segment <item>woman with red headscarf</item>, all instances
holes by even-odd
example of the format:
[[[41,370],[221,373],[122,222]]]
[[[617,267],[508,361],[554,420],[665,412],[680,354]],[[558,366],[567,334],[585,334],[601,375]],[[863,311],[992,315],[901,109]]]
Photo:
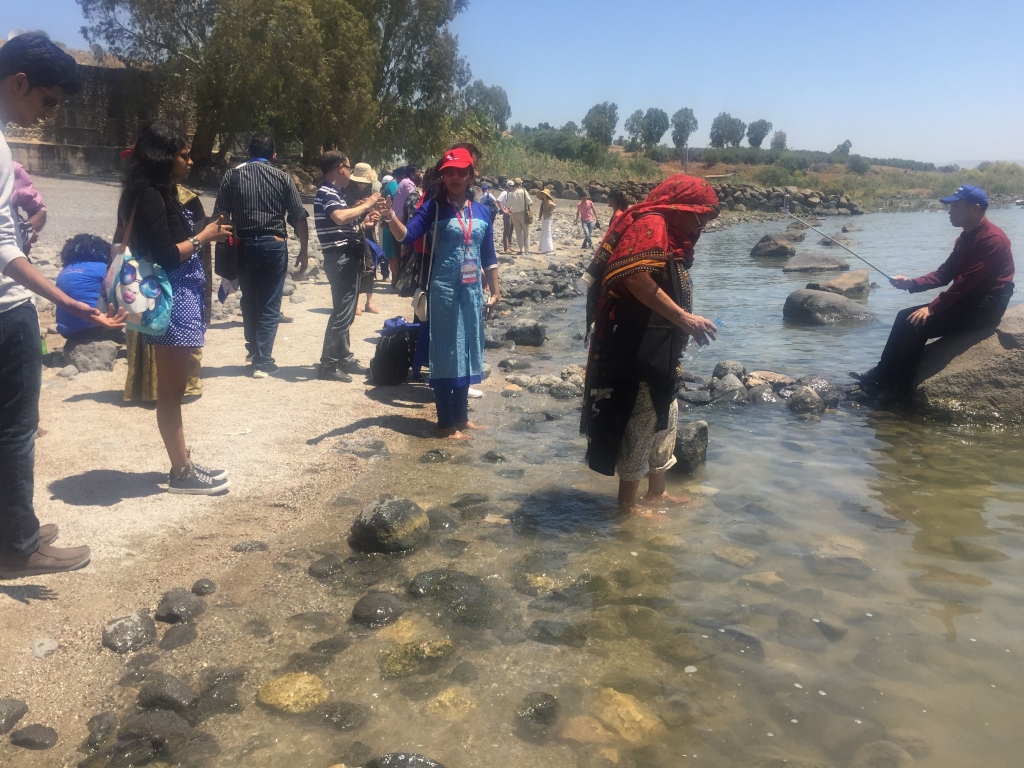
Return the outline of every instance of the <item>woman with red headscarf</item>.
[[[648,477],[647,505],[679,501],[665,495],[665,471],[675,464],[674,454],[679,380],[678,361],[690,337],[702,345],[715,338],[716,326],[704,317],[692,314],[692,285],[688,271],[694,259],[694,245],[707,222],[719,215],[717,195],[705,180],[678,174],[656,187],[644,202],[623,212],[611,227],[592,266],[600,274],[592,289],[598,301],[589,303],[587,323],[594,322],[585,383],[581,431],[588,439],[587,461],[591,469],[606,475],[619,474],[619,505],[622,512],[634,512],[640,479]]]

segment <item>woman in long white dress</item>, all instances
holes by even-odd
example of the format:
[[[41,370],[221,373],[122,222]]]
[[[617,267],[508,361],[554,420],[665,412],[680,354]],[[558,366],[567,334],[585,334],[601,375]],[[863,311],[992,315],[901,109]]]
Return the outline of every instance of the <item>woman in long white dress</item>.
[[[541,233],[540,241],[538,249],[540,253],[550,253],[554,252],[554,247],[552,233],[552,225],[553,213],[556,207],[553,197],[548,190],[541,190],[538,194],[541,201],[540,215]]]

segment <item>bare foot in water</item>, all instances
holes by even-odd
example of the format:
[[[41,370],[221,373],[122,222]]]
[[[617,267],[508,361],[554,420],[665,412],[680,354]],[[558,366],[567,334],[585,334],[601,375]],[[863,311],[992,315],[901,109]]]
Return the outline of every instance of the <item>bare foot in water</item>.
[[[468,435],[464,434],[455,427],[439,430],[439,436],[455,440],[468,440],[472,438]]]
[[[662,508],[678,506],[687,506],[691,505],[697,501],[697,497],[690,495],[684,495],[676,496],[663,493],[654,496],[646,495],[642,497],[637,501],[637,505],[648,508]]]
[[[654,509],[644,506],[641,502],[637,502],[633,507],[624,507],[620,505],[619,510],[620,514],[627,515],[631,517],[647,519],[656,522],[668,522],[670,518],[665,509]]]
[[[457,426],[459,430],[485,430],[489,428],[484,425],[478,425],[471,421],[468,421],[463,424]]]

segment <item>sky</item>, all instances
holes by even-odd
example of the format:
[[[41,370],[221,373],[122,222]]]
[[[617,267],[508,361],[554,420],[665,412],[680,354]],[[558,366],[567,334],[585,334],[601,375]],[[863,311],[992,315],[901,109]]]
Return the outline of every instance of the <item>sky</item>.
[[[452,26],[475,77],[503,87],[509,95],[513,122],[563,124],[571,120],[579,124],[591,105],[610,100],[619,106],[618,134],[631,112],[658,106],[670,115],[683,106],[693,108],[699,124],[690,146],[707,146],[711,120],[723,110],[747,122],[763,118],[787,133],[789,147],[828,151],[849,138],[855,154],[970,165],[982,160],[1024,160],[1024,69],[1019,56],[1024,35],[1023,1],[859,0],[855,3],[808,2],[802,0],[714,3],[677,0],[472,0]],[[2,23],[11,28],[41,28],[72,47],[87,47],[78,30],[84,22],[76,0],[34,0],[30,3],[5,3]]]

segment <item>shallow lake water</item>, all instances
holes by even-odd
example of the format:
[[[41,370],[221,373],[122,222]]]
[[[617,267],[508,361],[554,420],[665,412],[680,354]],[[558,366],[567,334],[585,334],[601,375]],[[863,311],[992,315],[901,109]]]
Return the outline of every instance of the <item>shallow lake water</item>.
[[[428,437],[421,421],[430,391],[411,384],[395,392],[404,413],[378,422],[409,436],[406,449],[379,461],[335,502],[337,527],[297,531],[267,556],[244,560],[209,599],[196,642],[160,656],[149,668],[177,675],[197,689],[212,669],[242,668],[246,675],[237,692],[244,711],[214,716],[202,725],[220,751],[193,764],[325,768],[339,761],[354,766],[387,752],[419,752],[451,768],[478,766],[856,766],[920,765],[1017,765],[1024,750],[1020,716],[1024,703],[1024,486],[1019,431],[951,428],[846,404],[814,421],[796,419],[783,407],[714,407],[680,414],[710,422],[708,462],[694,477],[671,476],[670,491],[693,494],[694,502],[651,520],[615,518],[615,479],[593,475],[582,462],[584,442],[578,435],[578,404],[535,394],[474,400],[475,418],[489,427],[469,444],[452,446]],[[857,329],[789,328],[780,315],[786,295],[809,280],[751,260],[748,250],[764,232],[783,229],[784,223],[742,225],[701,240],[694,269],[695,311],[725,320],[719,341],[687,366],[706,376],[722,358],[795,376],[819,374],[846,384],[846,371],[874,364],[896,311],[912,301],[883,283],[866,301],[880,322]],[[855,249],[891,273],[922,274],[945,260],[956,234],[944,215],[915,213],[831,219],[818,227],[833,234],[843,222],[858,225]],[[356,557],[344,540],[356,511],[385,492],[443,512],[427,546],[405,556]],[[281,715],[255,704],[256,689],[285,671],[317,673],[335,701],[359,705],[331,726],[316,715]],[[544,319],[552,339],[539,350],[519,349],[539,374],[584,361],[581,306],[578,300],[524,307],[519,316]],[[424,674],[384,677],[385,655],[403,642],[453,642]],[[410,579],[442,567],[474,576],[456,606],[409,594]],[[391,591],[406,607],[399,621],[369,630],[349,621],[354,602],[369,591]],[[557,697],[557,719],[550,727],[525,727],[516,720],[523,697],[538,691]],[[990,215],[1017,242],[1024,242],[1024,210],[1003,209]],[[317,659],[305,654],[313,644],[341,635],[343,651]],[[333,553],[339,565],[325,578],[312,578],[307,569]],[[423,463],[419,457],[437,447],[452,452],[447,463]],[[134,687],[112,687],[111,701],[134,701]],[[823,251],[812,232],[797,251]],[[505,456],[498,464],[482,459],[492,449]],[[487,352],[492,365],[505,353]]]

